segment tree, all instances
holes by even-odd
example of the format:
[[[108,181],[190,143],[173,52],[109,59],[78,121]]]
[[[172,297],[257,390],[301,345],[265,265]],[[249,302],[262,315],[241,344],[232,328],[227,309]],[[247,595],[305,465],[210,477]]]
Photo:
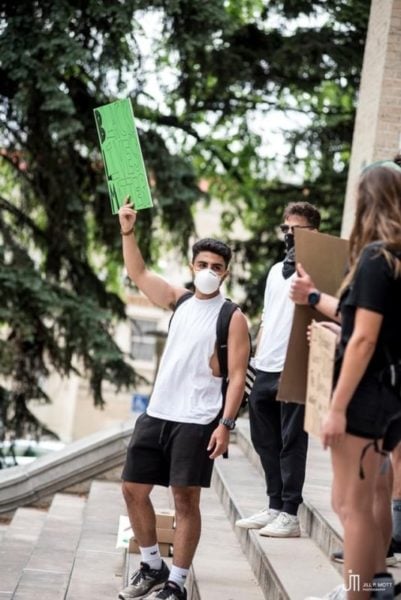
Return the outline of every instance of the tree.
[[[163,248],[177,246],[186,257],[189,238],[194,234],[193,209],[205,195],[197,184],[202,177],[210,182],[209,194],[225,204],[223,220],[227,233],[239,212],[252,237],[246,244],[238,242],[239,257],[247,268],[248,310],[255,313],[261,301],[260,287],[268,266],[278,254],[278,245],[272,233],[287,200],[308,196],[324,208],[324,227],[338,229],[348,161],[355,102],[368,15],[365,0],[304,0],[300,2],[277,0],[206,0],[196,4],[189,0],[99,2],[95,0],[22,0],[16,3],[0,0],[0,117],[2,122],[0,181],[0,284],[1,302],[0,370],[3,380],[0,390],[1,417],[7,428],[21,434],[28,427],[40,427],[29,410],[30,399],[47,399],[40,382],[52,368],[67,376],[74,369],[87,371],[96,404],[103,406],[102,382],[109,379],[118,387],[135,385],[137,376],[113,341],[113,323],[125,316],[121,294],[121,248],[116,218],[111,216],[93,117],[93,108],[119,97],[130,96],[139,126],[142,149],[151,180],[155,209],[141,212],[137,230],[146,260],[156,261]],[[306,114],[308,125],[288,132],[287,172],[296,174],[291,183],[272,168],[274,153],[266,157],[260,150],[262,137],[253,123],[256,114]]]

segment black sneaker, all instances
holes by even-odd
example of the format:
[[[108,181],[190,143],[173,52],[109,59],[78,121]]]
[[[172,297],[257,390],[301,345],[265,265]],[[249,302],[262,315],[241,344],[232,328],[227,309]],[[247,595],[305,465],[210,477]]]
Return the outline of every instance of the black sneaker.
[[[160,590],[168,579],[169,575],[169,569],[163,560],[161,569],[151,569],[147,563],[141,562],[140,567],[132,576],[130,585],[129,585],[120,592],[118,597],[122,600],[141,599],[154,590]]]
[[[187,593],[185,589],[181,590],[181,589],[177,584],[172,581],[167,581],[164,586],[159,592],[155,592],[148,596],[146,596],[146,600],[187,600]]]
[[[394,554],[393,547],[392,543],[391,543],[388,550],[386,558],[386,566],[393,566],[397,564],[398,560],[396,556]],[[332,561],[340,563],[344,563],[344,555],[342,550],[340,551],[336,551],[332,553],[330,557]]]

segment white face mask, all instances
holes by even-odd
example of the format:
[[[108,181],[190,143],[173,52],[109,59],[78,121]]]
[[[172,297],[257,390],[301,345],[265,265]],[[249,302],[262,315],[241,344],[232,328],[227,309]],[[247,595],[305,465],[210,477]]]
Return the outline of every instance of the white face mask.
[[[206,295],[211,294],[217,291],[220,285],[221,281],[220,277],[213,271],[209,269],[203,269],[196,272],[195,276],[194,281],[195,286],[201,293]]]

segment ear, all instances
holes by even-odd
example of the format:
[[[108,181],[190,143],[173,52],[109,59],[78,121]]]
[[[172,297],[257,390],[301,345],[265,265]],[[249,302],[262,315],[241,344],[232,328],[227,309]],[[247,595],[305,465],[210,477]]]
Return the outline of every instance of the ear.
[[[225,273],[221,276],[221,282],[222,284],[224,280],[230,276],[230,272],[228,268]]]

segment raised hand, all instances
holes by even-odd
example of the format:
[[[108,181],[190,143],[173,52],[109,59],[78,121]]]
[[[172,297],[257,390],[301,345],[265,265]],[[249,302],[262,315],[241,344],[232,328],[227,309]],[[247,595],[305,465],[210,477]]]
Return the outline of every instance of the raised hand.
[[[137,212],[134,208],[134,204],[130,202],[129,196],[127,197],[126,202],[119,210],[118,214],[121,230],[122,235],[127,235],[133,232],[136,220]]]

